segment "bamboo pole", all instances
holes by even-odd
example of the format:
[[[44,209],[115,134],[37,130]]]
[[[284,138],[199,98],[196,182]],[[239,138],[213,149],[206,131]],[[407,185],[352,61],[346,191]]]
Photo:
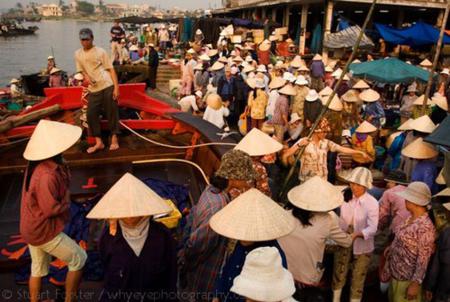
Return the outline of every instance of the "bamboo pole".
[[[352,49],[352,53],[349,58],[337,83],[334,88],[332,93],[328,98],[326,105],[323,107],[321,112],[311,128],[307,137],[309,140],[312,136],[321,119],[328,109],[329,106],[343,80],[349,69],[350,64],[354,59],[357,54],[361,40],[362,40],[365,30],[370,20],[377,2],[377,0],[373,0],[370,8],[362,27],[356,42]],[[298,152],[296,156],[295,161],[288,174],[285,180],[279,195],[281,200],[285,192],[287,186],[294,172],[296,166],[301,157],[304,152],[306,146],[302,146]]]
[[[421,116],[425,115],[426,109],[427,107],[428,97],[430,93],[432,84],[433,82],[433,78],[439,59],[442,47],[442,43],[448,18],[450,9],[450,3],[446,0],[447,4],[443,20],[440,31],[440,33],[433,62],[433,65],[429,75],[428,81],[425,93],[421,111]]]

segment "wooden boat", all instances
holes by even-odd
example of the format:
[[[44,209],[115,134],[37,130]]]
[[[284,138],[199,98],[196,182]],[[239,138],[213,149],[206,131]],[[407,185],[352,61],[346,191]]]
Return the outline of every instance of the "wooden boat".
[[[36,32],[39,28],[36,26],[30,26],[26,28],[8,28],[8,31],[0,30],[0,37],[11,37],[27,35],[32,35],[36,33]]]
[[[223,140],[217,135],[218,129],[210,123],[171,107],[165,103],[145,95],[145,84],[120,84],[120,96],[119,103],[122,123],[141,136],[139,137],[124,128],[120,138],[121,149],[115,151],[102,150],[94,154],[88,154],[84,151],[92,138],[84,136],[80,142],[65,152],[64,156],[72,172],[71,191],[73,200],[85,199],[105,192],[126,172],[131,172],[141,178],[150,177],[189,187],[190,201],[195,202],[207,183],[207,179],[218,167],[222,155],[233,146],[205,146],[191,149],[190,145],[215,142],[237,143],[231,136]],[[0,148],[0,186],[3,193],[0,198],[0,249],[19,232],[19,215],[21,188],[23,173],[27,163],[22,156],[26,144],[26,140],[32,133],[37,124],[29,124],[16,127],[1,135]],[[51,88],[45,89],[46,98],[40,103],[20,114],[25,115],[57,105],[62,109],[47,118],[79,125],[78,117],[81,106],[82,87],[72,87],[70,88]],[[0,254],[0,271],[9,271],[22,263]],[[169,145],[184,146],[186,149],[175,149],[164,145],[158,146],[145,141],[141,137],[150,139]],[[102,126],[106,126],[106,121],[102,121]]]

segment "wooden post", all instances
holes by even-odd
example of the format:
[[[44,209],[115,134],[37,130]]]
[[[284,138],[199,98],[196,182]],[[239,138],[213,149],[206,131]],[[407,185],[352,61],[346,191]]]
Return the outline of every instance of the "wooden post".
[[[425,115],[427,105],[428,97],[430,93],[433,80],[433,77],[438,63],[440,54],[441,53],[442,43],[448,18],[450,9],[450,3],[448,3],[446,8],[445,11],[440,31],[440,34],[436,49],[436,51],[433,62],[433,65],[429,75],[428,81],[424,97],[424,99],[421,112],[421,116]]]
[[[261,19],[263,22],[266,18],[266,10],[263,6],[263,8],[261,8]]]
[[[283,24],[284,27],[289,27],[290,11],[290,5],[286,5],[284,13]]]
[[[341,84],[345,75],[347,74],[350,65],[358,53],[359,47],[365,31],[373,13],[377,0],[373,0],[369,11],[367,15],[364,23],[362,27],[357,40],[352,50],[352,54],[350,55],[341,75],[326,103],[323,107],[319,115],[312,126],[307,137],[309,139],[311,138],[314,132],[320,121],[328,109],[330,104]],[[299,149],[299,150],[296,156],[295,161],[290,170],[288,174],[280,191],[279,197],[283,202],[286,192],[287,186],[303,153],[305,149],[305,145]]]
[[[446,11],[441,9],[439,12],[439,15],[438,15],[436,23],[436,27],[441,27],[443,22],[445,12]]]
[[[277,7],[273,7],[272,10],[271,18],[273,22],[276,22],[276,17],[278,8]]]
[[[332,24],[333,16],[334,3],[333,0],[328,0],[327,3],[325,14],[324,31],[323,39],[325,40],[325,39],[331,32],[331,28]],[[328,62],[328,50],[324,47],[323,50],[322,54],[324,62]]]
[[[302,6],[301,15],[300,32],[299,51],[302,56],[305,52],[306,39],[307,25],[308,13],[309,5],[307,4],[303,4]]]

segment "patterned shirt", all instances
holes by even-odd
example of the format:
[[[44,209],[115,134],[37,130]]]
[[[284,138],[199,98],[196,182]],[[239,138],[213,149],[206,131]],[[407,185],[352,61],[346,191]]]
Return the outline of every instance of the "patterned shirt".
[[[425,214],[413,220],[411,218],[404,224],[400,227],[390,248],[390,252],[388,258],[388,263],[389,271],[395,280],[406,281],[415,281],[419,283],[423,281],[429,260],[434,249],[435,233],[435,228],[429,217]]]
[[[374,250],[374,237],[378,227],[379,211],[378,201],[367,192],[358,198],[354,196],[348,203],[345,203],[341,206],[340,219],[339,223],[342,230],[347,231],[351,225],[355,233],[361,232],[363,234],[363,238],[356,238],[353,244],[353,254],[358,255],[370,253]]]
[[[303,154],[301,158],[301,166],[299,176],[300,181],[304,182],[311,178],[315,176],[319,176],[325,180],[327,180],[328,175],[327,162],[327,151],[336,152],[338,145],[328,139],[324,139],[320,140],[318,144],[311,142],[307,145]]]
[[[185,266],[187,285],[186,290],[192,292],[211,292],[213,289],[225,255],[227,242],[226,238],[214,232],[209,225],[209,221],[212,216],[224,207],[229,202],[229,198],[225,192],[220,192],[216,187],[208,186],[202,193],[198,202],[192,209],[188,217],[184,238],[184,247],[179,254],[179,258],[184,260]]]
[[[271,191],[270,189],[268,179],[269,181],[268,174],[264,165],[258,160],[252,159],[253,164],[253,168],[255,171],[257,176],[256,177],[256,188],[268,196],[271,197]],[[248,182],[250,187],[254,186],[253,185],[253,180],[252,180]]]
[[[379,201],[380,203],[379,222],[378,229],[382,229],[390,225],[390,229],[392,233],[396,233],[400,227],[410,216],[409,210],[407,211],[404,199],[396,194],[397,193],[404,191],[406,187],[402,185],[398,185],[394,187],[385,191]]]
[[[288,117],[289,111],[289,102],[288,98],[284,95],[280,95],[276,102],[276,104],[273,117],[272,119],[272,123],[276,125],[285,125],[285,120],[284,122],[283,116],[284,116]]]

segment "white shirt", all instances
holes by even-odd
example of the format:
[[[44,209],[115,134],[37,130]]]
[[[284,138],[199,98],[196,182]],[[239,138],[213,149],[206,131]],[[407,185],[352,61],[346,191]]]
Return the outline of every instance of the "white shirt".
[[[230,112],[229,109],[223,106],[219,109],[215,110],[210,107],[208,105],[203,115],[203,119],[213,124],[219,128],[222,128],[225,124],[224,117],[228,116]]]
[[[280,95],[277,90],[271,90],[269,94],[268,103],[266,107],[266,117],[273,116],[277,100]]]
[[[199,110],[196,102],[196,99],[195,95],[189,95],[182,98],[178,101],[178,103],[180,106],[182,111],[185,112],[189,112],[189,111],[191,108],[191,106],[194,111],[198,111]]]

